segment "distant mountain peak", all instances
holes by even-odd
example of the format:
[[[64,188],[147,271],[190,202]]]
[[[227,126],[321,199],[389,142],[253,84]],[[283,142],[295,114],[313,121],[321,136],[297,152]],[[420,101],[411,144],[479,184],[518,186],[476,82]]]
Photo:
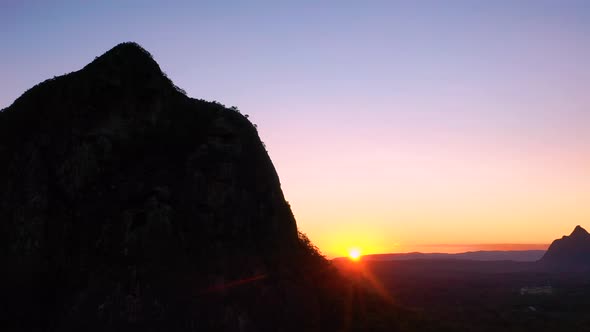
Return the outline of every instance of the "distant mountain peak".
[[[577,225],[570,235],[570,237],[577,236],[590,236],[590,235],[584,228],[579,225]]]
[[[555,239],[542,259],[542,261],[548,264],[562,268],[575,269],[589,267],[590,265],[590,235],[584,228],[579,225],[577,225],[569,236],[564,236],[560,239]]]

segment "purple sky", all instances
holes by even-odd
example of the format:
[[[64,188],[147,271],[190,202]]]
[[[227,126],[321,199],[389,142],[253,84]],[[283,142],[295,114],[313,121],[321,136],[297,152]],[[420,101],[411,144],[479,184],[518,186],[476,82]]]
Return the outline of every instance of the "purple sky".
[[[77,70],[121,41],[136,41],[150,51],[170,78],[191,96],[238,106],[257,125],[281,178],[285,193],[292,206],[301,229],[329,255],[338,255],[351,246],[363,247],[365,252],[404,250],[428,243],[545,243],[590,220],[590,45],[590,1],[487,1],[321,1],[293,1],[286,5],[279,1],[190,1],[174,6],[164,1],[99,1],[89,6],[80,1],[5,1],[0,2],[0,108],[8,106],[25,90],[47,78]]]

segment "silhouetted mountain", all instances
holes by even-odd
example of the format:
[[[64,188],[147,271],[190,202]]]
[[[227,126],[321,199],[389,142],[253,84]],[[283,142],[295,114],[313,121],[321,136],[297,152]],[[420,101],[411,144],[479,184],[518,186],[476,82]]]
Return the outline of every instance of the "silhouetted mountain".
[[[149,53],[135,43],[124,43],[113,48],[79,71],[45,81],[26,92],[0,114],[0,256],[2,263],[0,321],[12,330],[101,331],[207,331],[293,331],[337,329],[342,316],[340,299],[344,289],[338,276],[308,240],[298,232],[289,204],[285,201],[276,172],[254,126],[236,108],[228,109],[218,103],[189,98],[165,76]]]
[[[363,260],[378,260],[382,261],[395,260],[406,260],[423,259],[432,260],[437,259],[452,260],[496,261],[505,261],[530,262],[539,260],[544,254],[545,250],[517,250],[513,251],[476,251],[461,253],[422,253],[418,252],[404,253],[380,254],[367,255],[363,256]]]
[[[541,261],[543,265],[550,267],[568,269],[586,269],[590,268],[590,235],[585,229],[578,225],[569,236],[564,236],[560,239],[555,240],[551,245]]]

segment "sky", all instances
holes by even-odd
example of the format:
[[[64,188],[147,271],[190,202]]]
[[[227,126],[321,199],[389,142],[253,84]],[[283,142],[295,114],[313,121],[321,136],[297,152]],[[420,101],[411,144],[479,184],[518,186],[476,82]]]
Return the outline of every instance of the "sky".
[[[293,210],[300,229],[329,257],[341,256],[355,246],[365,253],[433,251],[452,252],[471,249],[543,248],[554,239],[570,233],[577,224],[590,228],[590,72],[590,1],[307,1],[151,1],[40,1],[0,0],[0,109],[8,106],[27,89],[46,79],[79,69],[120,42],[135,41],[151,52],[167,75],[192,97],[218,101],[250,115],[277,169],[285,195]]]

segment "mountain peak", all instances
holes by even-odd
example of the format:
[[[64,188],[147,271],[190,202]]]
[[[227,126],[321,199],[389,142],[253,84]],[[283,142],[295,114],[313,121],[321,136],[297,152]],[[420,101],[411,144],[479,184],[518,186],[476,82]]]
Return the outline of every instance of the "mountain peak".
[[[245,317],[247,330],[321,330],[298,317],[332,317],[333,307],[323,315],[319,303],[328,303],[318,295],[316,281],[323,283],[328,272],[300,279],[302,265],[310,271],[328,271],[328,264],[306,239],[299,235],[293,214],[283,195],[277,173],[255,129],[247,119],[238,113],[209,102],[191,99],[178,92],[147,51],[135,43],[124,43],[116,46],[79,71],[45,81],[30,89],[0,115],[0,259],[3,270],[0,286],[0,325],[5,325],[4,317],[16,317],[6,326],[20,326],[22,330],[45,330],[59,324],[63,331],[76,331],[88,326],[108,326],[111,330],[136,329],[153,324],[154,329],[178,331],[193,322],[204,330],[237,330]],[[44,294],[53,289],[66,290],[49,298]],[[253,307],[252,299],[264,292],[263,300]],[[289,310],[274,310],[288,305]],[[111,285],[122,285],[113,291]],[[47,310],[48,305],[60,310]]]
[[[548,249],[542,260],[546,263],[556,266],[571,268],[590,267],[590,263],[589,259],[590,255],[590,234],[583,228],[579,225],[577,225],[569,236],[564,236],[560,239],[555,240]]]
[[[124,42],[115,46],[104,54],[102,57],[106,56],[116,58],[128,57],[143,58],[148,58],[153,60],[152,56],[149,52],[136,42]]]
[[[590,235],[584,228],[579,225],[578,224],[570,235],[570,237],[575,236],[586,236]]]
[[[130,41],[126,42],[123,42],[118,44],[113,47],[112,47],[111,51],[116,50],[126,49],[138,51],[149,54],[149,52],[136,42]]]
[[[114,73],[113,72],[134,74],[143,73],[150,73],[163,74],[159,66],[150,53],[137,43],[135,42],[125,42],[117,45],[100,56],[84,68],[99,70],[97,71]]]

